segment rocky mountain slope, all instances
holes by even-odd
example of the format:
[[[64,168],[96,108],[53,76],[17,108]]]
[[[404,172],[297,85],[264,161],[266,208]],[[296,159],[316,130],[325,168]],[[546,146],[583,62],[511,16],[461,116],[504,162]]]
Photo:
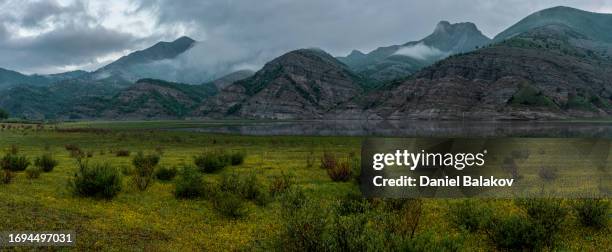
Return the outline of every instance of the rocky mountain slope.
[[[93,73],[79,71],[53,75],[26,75],[0,69],[0,106],[14,115],[34,119],[118,119],[238,118],[259,119],[421,119],[433,120],[556,119],[592,117],[609,117],[612,113],[612,38],[606,31],[612,31],[611,14],[592,13],[564,7],[556,7],[533,14],[499,34],[492,43],[473,24],[440,22],[433,33],[424,39],[400,45],[379,48],[367,54],[355,50],[347,57],[335,58],[320,49],[302,49],[289,52],[269,62],[258,72],[239,71],[216,80],[190,85],[149,78],[134,82],[129,80],[138,77],[142,68],[155,72],[153,76],[167,76],[168,72],[148,66],[184,55],[195,42],[187,38],[155,45],[149,49],[131,54]]]
[[[86,116],[94,118],[98,117],[116,119],[172,119],[183,118],[188,114],[205,99],[216,94],[217,90],[215,86],[207,84],[199,85],[192,85],[168,82],[160,80],[150,79],[141,79],[131,86],[121,91],[106,101],[102,109],[98,110],[89,110],[97,112],[94,114],[88,114],[84,107],[76,106],[74,112],[80,112]]]
[[[115,79],[121,79],[133,82],[141,78],[152,77],[153,74],[158,75],[148,70],[147,64],[155,62],[174,58],[188,50],[196,41],[188,37],[182,37],[170,42],[160,42],[146,49],[134,52],[115,61],[93,72],[92,77],[93,79],[98,80],[110,78]]]
[[[539,27],[550,25],[561,25],[566,26],[573,30],[577,31],[595,41],[599,41],[607,43],[612,43],[612,34],[609,29],[612,25],[612,14],[596,13],[590,12],[568,7],[559,6],[542,10],[534,13],[526,17],[502,32],[495,36],[494,41],[501,41]]]
[[[268,63],[251,77],[233,83],[225,88],[215,97],[207,101],[195,112],[193,116],[206,117],[227,117],[286,119],[319,118],[338,105],[362,93],[363,89],[361,79],[350,71],[348,67],[330,55],[319,49],[300,49],[285,54]]]
[[[436,26],[433,33],[421,40],[409,42],[402,45],[395,45],[384,47],[380,47],[373,51],[367,54],[355,50],[345,57],[339,57],[338,59],[346,64],[355,72],[378,83],[391,80],[409,75],[441,59],[453,54],[467,52],[490,43],[490,39],[483,35],[473,23],[461,23],[451,24],[446,21],[441,21]]]
[[[406,79],[387,84],[384,88],[359,99],[359,103],[364,110],[357,111],[339,107],[330,117],[357,118],[416,119],[462,119],[479,120],[504,119],[551,119],[581,117],[598,117],[609,116],[612,112],[612,59],[603,51],[598,51],[599,47],[588,47],[584,45],[598,45],[597,41],[567,26],[561,25],[547,25],[522,33],[495,45],[468,53],[452,56],[433,65]]]

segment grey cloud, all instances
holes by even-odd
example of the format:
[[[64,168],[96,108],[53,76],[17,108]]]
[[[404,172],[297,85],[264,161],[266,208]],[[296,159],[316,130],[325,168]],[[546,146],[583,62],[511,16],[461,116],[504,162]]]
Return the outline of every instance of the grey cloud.
[[[319,47],[335,55],[343,55],[355,48],[366,52],[381,46],[399,44],[420,39],[432,32],[437,22],[444,19],[453,22],[473,22],[490,38],[522,18],[538,10],[559,5],[564,5],[594,11],[612,7],[612,2],[605,0],[584,1],[574,0],[559,1],[553,0],[534,1],[528,0],[434,0],[422,1],[388,0],[375,1],[367,0],[294,0],[267,0],[263,1],[243,0],[131,0],[141,6],[135,12],[153,12],[156,16],[152,21],[156,26],[154,35],[146,38],[137,38],[129,34],[103,28],[97,22],[97,17],[89,15],[84,9],[89,2],[78,0],[71,6],[61,6],[52,1],[29,2],[0,0],[0,7],[6,9],[8,5],[15,5],[23,11],[18,16],[0,15],[0,51],[4,57],[0,61],[0,66],[22,70],[50,69],[54,66],[92,62],[94,58],[128,49],[139,49],[153,44],[162,37],[167,40],[172,40],[178,27],[186,27],[187,35],[204,42],[192,53],[198,57],[182,59],[189,64],[206,66],[210,69],[247,67],[252,69],[289,50],[308,47]],[[35,27],[44,26],[51,21],[59,25],[53,30],[37,37],[25,40],[8,39],[8,33],[3,33],[2,25],[7,23]]]
[[[18,69],[41,70],[58,66],[82,64],[87,63],[94,63],[96,57],[117,51],[118,49],[129,48],[134,43],[138,43],[137,39],[128,34],[118,32],[106,29],[100,26],[93,27],[73,26],[72,25],[61,29],[55,30],[36,37],[17,39],[6,41],[0,47],[0,52],[8,57],[0,58],[0,66],[5,65],[12,65]]]
[[[137,38],[130,34],[106,28],[100,25],[95,16],[86,11],[86,2],[76,1],[67,6],[62,6],[55,1],[39,1],[27,2],[5,1],[0,4],[4,8],[12,8],[16,11],[6,12],[0,12],[0,54],[4,56],[0,58],[0,67],[30,73],[50,73],[60,71],[64,66],[93,64],[95,66],[99,65],[97,58],[113,53],[119,52],[153,42],[148,39]],[[14,36],[7,26],[37,29],[51,29],[35,36]]]

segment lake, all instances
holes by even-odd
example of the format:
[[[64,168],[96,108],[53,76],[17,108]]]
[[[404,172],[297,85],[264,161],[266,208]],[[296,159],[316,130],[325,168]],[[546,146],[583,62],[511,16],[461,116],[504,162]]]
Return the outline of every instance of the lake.
[[[562,121],[551,122],[531,121],[481,121],[477,122],[455,121],[390,121],[386,120],[376,121],[340,120],[334,121],[303,121],[263,122],[259,121],[224,124],[214,123],[204,123],[187,128],[175,129],[183,131],[248,135],[294,135],[317,136],[379,136],[402,137],[573,137],[596,138],[612,138],[612,123],[605,121],[566,122]]]

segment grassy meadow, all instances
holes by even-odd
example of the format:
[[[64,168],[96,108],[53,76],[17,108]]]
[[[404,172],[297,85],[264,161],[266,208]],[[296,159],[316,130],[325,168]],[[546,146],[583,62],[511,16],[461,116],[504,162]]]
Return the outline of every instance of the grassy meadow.
[[[52,250],[172,251],[283,250],[443,250],[478,251],[526,249],[585,251],[603,251],[612,247],[609,219],[612,212],[604,207],[604,226],[594,227],[582,223],[576,200],[561,200],[551,214],[547,204],[509,200],[487,200],[431,199],[398,201],[386,200],[364,200],[349,196],[360,193],[354,178],[343,181],[332,181],[329,170],[319,168],[330,154],[339,162],[359,158],[361,137],[274,136],[246,136],[170,131],[160,129],[194,127],[190,122],[80,122],[74,123],[40,125],[0,123],[0,147],[4,156],[14,146],[31,161],[47,152],[59,163],[51,172],[42,172],[38,178],[29,178],[25,171],[16,172],[10,184],[0,183],[0,231],[28,231],[73,230],[77,233],[75,247],[42,248]],[[121,172],[121,191],[115,196],[107,199],[75,195],[69,185],[79,168],[74,154],[67,150],[66,146],[77,146],[82,152],[82,159],[90,164],[105,163]],[[236,165],[229,165],[214,172],[201,174],[205,189],[199,197],[177,198],[174,192],[183,167],[194,166],[194,156],[219,151],[245,153],[244,161]],[[252,174],[256,177],[258,190],[266,195],[262,201],[242,198],[237,215],[224,213],[222,181],[233,175],[245,177]],[[177,167],[180,175],[169,181],[154,180],[144,191],[132,184],[134,157],[140,152],[159,156],[158,167]],[[546,231],[522,246],[528,240],[506,241],[506,237],[520,236],[511,230],[529,230],[508,216],[536,220],[535,216],[550,216],[560,215],[558,223],[545,223],[559,230],[548,237]],[[291,182],[287,189],[280,190],[277,183],[284,178]],[[526,209],[544,209],[542,215],[534,215]],[[478,217],[473,221],[467,214],[473,214]],[[27,250],[27,247],[15,247],[14,250]],[[505,227],[509,230],[499,230],[495,227]],[[352,169],[352,178],[357,171]],[[394,247],[383,247],[392,243]]]

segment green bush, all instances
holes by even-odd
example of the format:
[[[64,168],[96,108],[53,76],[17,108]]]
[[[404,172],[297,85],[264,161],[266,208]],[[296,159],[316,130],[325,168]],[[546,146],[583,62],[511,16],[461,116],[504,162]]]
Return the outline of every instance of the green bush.
[[[39,168],[44,172],[51,172],[59,163],[58,161],[54,159],[52,155],[48,153],[41,155],[34,160],[34,166],[38,167]]]
[[[545,247],[554,248],[557,236],[567,215],[567,210],[562,204],[562,200],[543,198],[521,199],[515,201],[517,206],[521,208],[522,214],[509,216],[505,218],[495,217],[487,224],[487,233],[496,246],[503,249],[519,249],[526,250],[541,249]]]
[[[492,216],[493,211],[488,207],[478,205],[476,200],[467,199],[459,203],[450,206],[450,212],[451,222],[458,228],[466,230],[470,232],[475,232],[483,228],[489,221]]]
[[[286,191],[280,198],[281,206],[282,211],[283,215],[291,215],[296,211],[300,209],[308,202],[308,198],[303,191],[300,186],[293,186]]]
[[[0,161],[0,167],[5,170],[16,171],[23,171],[30,165],[30,161],[28,160],[26,156],[23,156],[16,153],[8,152]]]
[[[219,188],[221,191],[234,193],[239,195],[245,199],[250,200],[254,202],[259,205],[263,205],[267,204],[269,200],[269,196],[262,188],[262,186],[259,182],[255,173],[251,173],[245,176],[240,176],[234,173],[230,175],[223,175]]]
[[[534,245],[530,240],[530,235],[532,227],[531,223],[526,219],[517,215],[513,215],[509,217],[501,219],[496,219],[488,223],[487,228],[489,237],[498,248],[505,249],[512,249],[516,250],[523,249],[533,249]]]
[[[554,246],[557,234],[561,230],[561,226],[565,220],[569,210],[563,206],[562,201],[563,200],[546,198],[535,198],[531,199],[526,199],[518,200],[517,204],[527,215],[532,225],[530,238],[531,238],[530,243],[535,245],[536,247],[545,246]]]
[[[232,192],[225,191],[217,192],[214,202],[214,206],[216,210],[226,217],[237,218],[244,216],[246,213],[246,208],[244,202],[242,198],[239,194]]]
[[[208,173],[212,173],[220,170],[230,164],[231,161],[228,155],[223,152],[206,152],[194,157],[194,162],[197,167],[203,172]]]
[[[326,236],[325,237],[327,219],[328,215],[325,209],[315,204],[314,202],[307,200],[302,206],[289,214],[285,214],[282,228],[280,238],[281,249],[287,251],[326,251],[329,246]]]
[[[175,180],[175,189],[174,193],[177,198],[194,198],[199,197],[204,195],[205,188],[202,180],[202,176],[200,172],[194,167],[190,166],[185,166],[180,170],[176,179]]]
[[[607,227],[609,206],[609,201],[604,199],[594,198],[590,198],[586,199],[579,199],[573,204],[573,208],[581,224],[588,227],[603,228]]]
[[[347,196],[340,199],[335,207],[335,211],[336,215],[341,216],[349,215],[354,214],[361,214],[365,213],[372,208],[370,202],[366,199],[359,193],[349,193]]]
[[[25,171],[26,177],[29,179],[34,179],[39,178],[42,171],[42,169],[38,167],[28,167]]]
[[[95,164],[91,165],[86,162],[79,162],[79,168],[70,182],[69,185],[72,191],[77,195],[87,197],[104,198],[109,199],[114,197],[122,190],[122,178],[119,170],[107,163],[101,164]]]
[[[331,225],[328,226],[329,240],[326,245],[326,246],[329,251],[368,251],[368,248],[372,242],[370,238],[372,234],[369,232],[367,225],[369,219],[367,215],[361,214],[351,214],[349,215],[340,215],[334,216]]]
[[[156,170],[155,175],[156,178],[163,181],[168,181],[173,180],[177,173],[177,171],[176,167],[169,167],[161,166]]]
[[[160,158],[157,154],[144,155],[142,152],[138,152],[133,158],[132,163],[135,169],[135,173],[132,178],[134,183],[140,191],[144,191],[149,186],[153,179],[153,176],[155,171],[155,167],[158,165]]]
[[[230,154],[231,165],[236,166],[234,165],[239,165],[243,163],[246,156],[247,155],[243,152],[235,152]]]
[[[446,234],[436,234],[432,232],[425,232],[420,234],[416,235],[412,238],[407,238],[395,236],[393,238],[393,250],[402,251],[461,251],[463,247],[464,242],[463,237],[459,236],[453,236]]]

